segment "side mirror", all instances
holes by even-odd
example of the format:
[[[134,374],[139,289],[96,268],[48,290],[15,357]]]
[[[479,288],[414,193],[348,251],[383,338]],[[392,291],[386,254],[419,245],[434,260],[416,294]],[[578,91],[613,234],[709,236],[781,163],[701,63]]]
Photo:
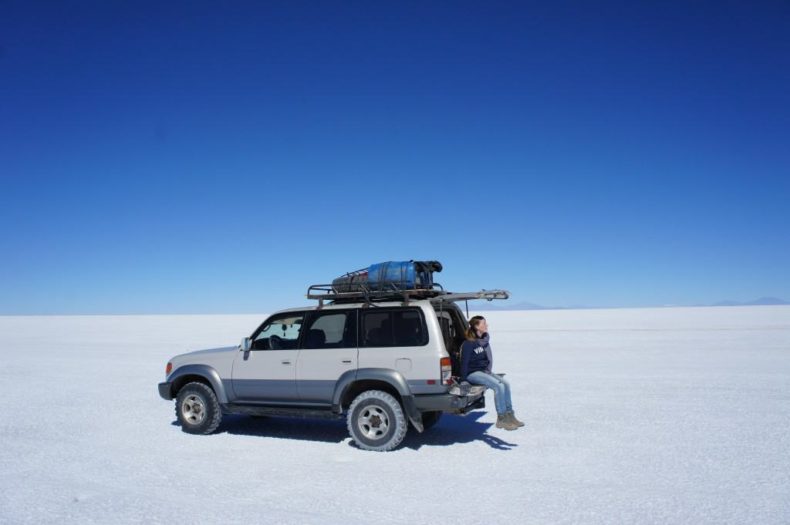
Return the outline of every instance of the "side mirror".
[[[246,352],[250,350],[251,348],[251,339],[248,337],[246,337],[242,339],[240,346],[240,350]]]

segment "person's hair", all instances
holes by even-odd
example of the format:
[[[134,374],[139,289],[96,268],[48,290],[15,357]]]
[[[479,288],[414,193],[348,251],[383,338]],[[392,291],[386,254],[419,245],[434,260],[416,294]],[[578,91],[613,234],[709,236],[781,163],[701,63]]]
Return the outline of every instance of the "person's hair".
[[[477,326],[479,325],[481,321],[486,319],[482,316],[473,316],[469,321],[469,328],[467,328],[465,335],[468,340],[474,340],[478,338],[476,331]]]

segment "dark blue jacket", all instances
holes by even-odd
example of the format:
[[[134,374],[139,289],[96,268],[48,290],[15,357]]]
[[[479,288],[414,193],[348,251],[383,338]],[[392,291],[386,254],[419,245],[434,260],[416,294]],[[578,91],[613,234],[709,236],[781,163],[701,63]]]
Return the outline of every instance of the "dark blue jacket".
[[[479,339],[471,340],[465,340],[461,347],[461,364],[460,377],[461,381],[465,381],[469,374],[475,371],[491,371],[492,360],[488,334],[486,333]]]

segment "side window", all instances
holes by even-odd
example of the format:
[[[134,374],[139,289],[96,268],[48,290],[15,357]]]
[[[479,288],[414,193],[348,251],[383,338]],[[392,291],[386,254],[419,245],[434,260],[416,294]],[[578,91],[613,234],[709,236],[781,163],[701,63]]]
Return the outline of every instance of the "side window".
[[[427,331],[422,320],[422,311],[415,309],[399,310],[394,312],[394,342],[395,346],[421,346],[427,344]]]
[[[302,343],[301,349],[349,348],[356,347],[356,312],[352,310],[325,310],[311,313],[308,318],[307,327]]]
[[[370,347],[376,347],[391,346],[392,341],[391,316],[390,312],[385,311],[361,312],[362,336],[362,344],[359,346]]]
[[[252,350],[265,350],[296,349],[304,318],[304,312],[294,312],[296,313],[279,314],[267,319],[256,332],[253,337]]]
[[[428,340],[427,331],[422,313],[419,309],[411,308],[407,309],[379,310],[361,312],[362,320],[362,347],[420,346],[427,344]]]

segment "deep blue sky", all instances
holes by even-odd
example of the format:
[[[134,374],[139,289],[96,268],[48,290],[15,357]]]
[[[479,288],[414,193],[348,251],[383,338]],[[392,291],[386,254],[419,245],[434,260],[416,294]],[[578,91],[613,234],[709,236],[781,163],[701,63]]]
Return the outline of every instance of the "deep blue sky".
[[[382,260],[438,259],[446,265],[438,280],[451,290],[509,287],[515,300],[551,305],[628,306],[701,303],[773,295],[790,299],[790,7],[786,2],[569,3],[465,2],[69,2],[0,1],[0,314],[87,313],[242,313],[304,304],[305,286]]]

